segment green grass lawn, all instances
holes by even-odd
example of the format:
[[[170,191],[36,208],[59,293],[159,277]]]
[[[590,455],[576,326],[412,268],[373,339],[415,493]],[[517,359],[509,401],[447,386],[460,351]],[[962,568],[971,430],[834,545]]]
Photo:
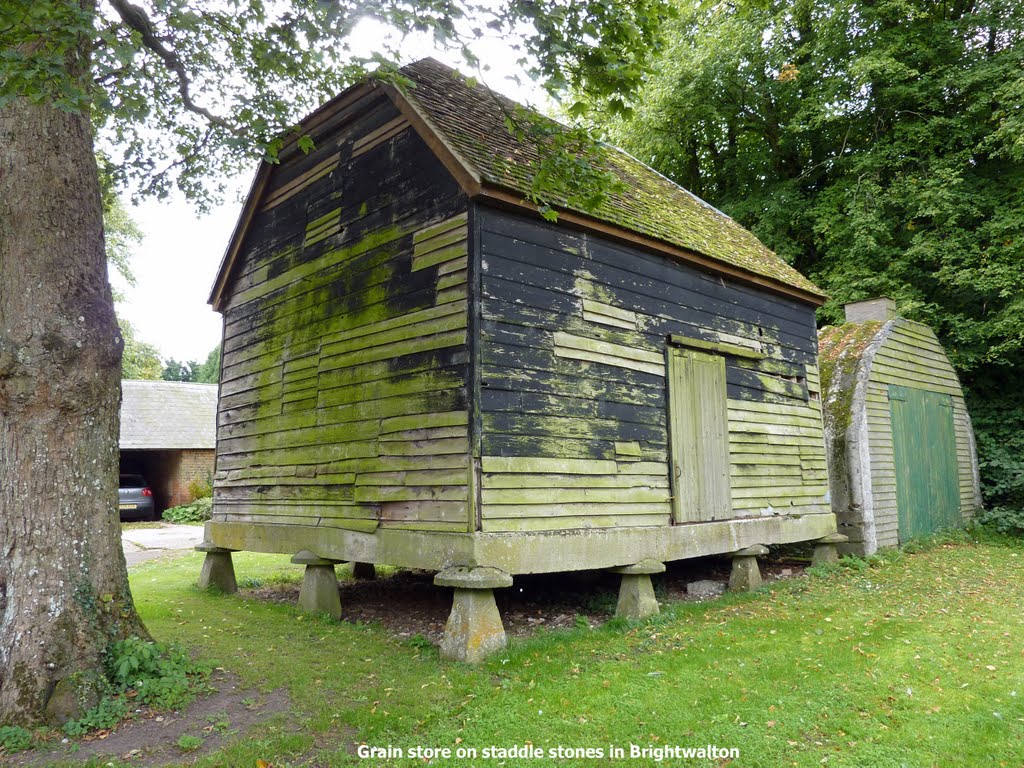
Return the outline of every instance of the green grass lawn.
[[[201,593],[192,586],[202,563],[198,555],[138,567],[131,582],[140,612],[155,638],[182,643],[261,689],[287,688],[295,707],[290,717],[279,716],[222,751],[199,759],[198,765],[314,764],[321,765],[424,765],[422,759],[360,759],[352,753],[355,743],[407,749],[418,746],[483,749],[529,744],[539,749],[620,746],[709,745],[739,748],[742,766],[817,765],[865,766],[1020,765],[1024,762],[1024,543],[975,543],[965,537],[911,554],[892,553],[869,564],[861,559],[812,577],[785,582],[751,595],[729,596],[710,603],[672,605],[648,623],[546,633],[513,643],[508,651],[476,669],[440,661],[435,650],[417,642],[394,640],[382,628],[333,623],[300,614],[287,605]],[[235,555],[238,580],[294,578],[300,573],[283,556]],[[655,765],[655,760],[619,759],[434,761],[446,765]],[[664,765],[711,764],[715,761],[668,761]]]

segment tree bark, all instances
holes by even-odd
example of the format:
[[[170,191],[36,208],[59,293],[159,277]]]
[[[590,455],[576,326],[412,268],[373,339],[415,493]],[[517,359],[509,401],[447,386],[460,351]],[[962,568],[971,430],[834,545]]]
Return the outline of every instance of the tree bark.
[[[0,722],[38,723],[66,720],[95,700],[103,677],[103,652],[112,641],[134,634],[147,635],[132,603],[121,545],[117,497],[121,341],[106,270],[99,183],[88,116],[17,98],[0,107],[0,585],[0,692]]]

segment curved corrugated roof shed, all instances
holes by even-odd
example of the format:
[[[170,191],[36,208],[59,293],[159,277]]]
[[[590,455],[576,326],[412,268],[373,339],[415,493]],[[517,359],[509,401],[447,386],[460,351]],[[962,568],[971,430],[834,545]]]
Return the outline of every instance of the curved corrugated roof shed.
[[[971,425],[959,380],[934,332],[926,325],[898,317],[886,320],[872,319],[824,328],[819,333],[819,360],[822,382],[823,413],[832,503],[841,532],[850,537],[849,550],[857,554],[870,554],[880,547],[899,545],[914,537],[950,525],[963,524],[981,505],[976,448]]]
[[[122,382],[122,397],[119,445],[121,450],[140,449],[214,449],[216,440],[216,412],[218,393],[218,385],[179,382],[127,380]]]

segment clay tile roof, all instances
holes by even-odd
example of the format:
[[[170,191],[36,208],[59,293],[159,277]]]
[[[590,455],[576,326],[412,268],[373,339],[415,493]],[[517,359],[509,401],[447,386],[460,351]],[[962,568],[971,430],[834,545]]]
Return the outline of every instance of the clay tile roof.
[[[626,153],[609,145],[601,145],[605,170],[613,170],[625,183],[627,190],[610,196],[594,211],[574,209],[565,198],[551,200],[554,205],[699,254],[822,297],[823,292],[731,218]],[[524,107],[482,85],[472,85],[456,71],[428,57],[403,68],[400,73],[412,83],[399,86],[405,98],[412,103],[453,152],[485,183],[526,195],[531,187],[530,167],[539,157],[537,145],[513,137],[506,125],[506,115]],[[559,124],[534,112],[539,118],[556,128]]]
[[[122,401],[119,449],[211,449],[215,447],[216,431],[217,385],[176,382],[127,380],[122,382]]]

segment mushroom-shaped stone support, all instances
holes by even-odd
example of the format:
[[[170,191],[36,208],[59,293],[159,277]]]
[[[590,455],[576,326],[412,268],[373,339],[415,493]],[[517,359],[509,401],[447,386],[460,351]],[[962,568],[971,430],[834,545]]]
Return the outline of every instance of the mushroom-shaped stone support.
[[[761,585],[762,581],[757,560],[758,557],[767,555],[769,551],[765,546],[757,544],[740,550],[732,554],[732,569],[729,582],[729,590],[736,592],[755,590]]]
[[[837,545],[847,543],[850,539],[845,535],[837,533],[832,533],[815,541],[811,566],[815,566],[833,563],[837,563],[839,558],[837,549]]]
[[[233,550],[218,547],[209,542],[203,542],[195,547],[195,550],[206,554],[198,582],[199,589],[214,589],[228,594],[238,592],[231,554]]]
[[[622,578],[615,617],[636,620],[658,614],[659,606],[655,597],[650,575],[656,573],[663,573],[666,569],[664,563],[651,559],[646,559],[635,564],[611,569],[612,573],[620,574]]]
[[[297,605],[304,611],[313,614],[328,614],[337,621],[341,616],[341,605],[335,568],[337,561],[322,558],[310,551],[303,550],[291,558],[291,563],[305,565],[304,576]]]
[[[440,647],[441,656],[447,659],[470,663],[479,663],[489,655],[504,648],[508,642],[494,597],[493,589],[509,587],[513,583],[511,575],[497,569],[488,567],[453,567],[438,573],[434,580],[435,585],[454,588],[453,602]]]

